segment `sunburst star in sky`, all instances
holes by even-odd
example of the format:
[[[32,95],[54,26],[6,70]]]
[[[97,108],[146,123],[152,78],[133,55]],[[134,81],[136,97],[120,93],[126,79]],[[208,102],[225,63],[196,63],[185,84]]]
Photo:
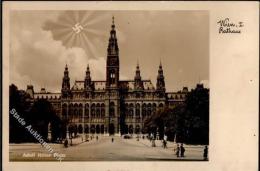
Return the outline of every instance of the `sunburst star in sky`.
[[[105,30],[98,30],[94,25],[98,23],[108,19],[109,15],[96,15],[94,11],[63,11],[58,17],[56,21],[54,21],[48,20],[48,21],[44,23],[43,29],[51,31],[53,36],[54,40],[58,40],[62,42],[63,46],[67,47],[65,48],[69,48],[76,47],[83,48],[88,56],[93,57],[95,58],[98,53],[95,45],[91,38],[95,37],[98,38],[106,36],[106,34]]]

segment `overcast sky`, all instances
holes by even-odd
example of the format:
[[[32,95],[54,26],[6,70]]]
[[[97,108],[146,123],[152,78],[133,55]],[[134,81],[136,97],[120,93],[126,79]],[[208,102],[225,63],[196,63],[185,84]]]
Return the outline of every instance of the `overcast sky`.
[[[85,75],[86,67],[89,62],[90,66],[91,74],[93,80],[105,80],[107,47],[112,18],[114,15],[120,54],[120,79],[133,79],[138,59],[141,71],[141,75],[143,79],[151,79],[155,86],[159,63],[161,59],[163,66],[167,91],[178,91],[184,86],[194,88],[199,81],[205,83],[208,88],[209,84],[209,15],[207,11],[12,11],[10,20],[11,26],[10,34],[11,38],[10,55],[10,84],[14,83],[21,89],[26,89],[26,85],[30,84],[34,85],[34,90],[38,92],[41,87],[45,87],[49,91],[60,92],[64,68],[66,63],[68,64],[72,86],[75,80],[83,80]],[[78,35],[72,28],[78,23],[83,28]]]

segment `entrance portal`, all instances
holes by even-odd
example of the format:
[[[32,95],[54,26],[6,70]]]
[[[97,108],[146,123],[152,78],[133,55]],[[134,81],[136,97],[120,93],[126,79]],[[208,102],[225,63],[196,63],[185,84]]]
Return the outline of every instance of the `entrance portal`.
[[[114,135],[115,131],[115,129],[114,124],[109,124],[109,135]]]

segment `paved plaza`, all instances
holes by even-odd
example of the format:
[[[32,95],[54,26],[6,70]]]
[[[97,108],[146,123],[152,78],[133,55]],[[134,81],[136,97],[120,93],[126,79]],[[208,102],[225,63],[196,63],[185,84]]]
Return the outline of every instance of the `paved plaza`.
[[[174,149],[175,144],[171,142],[166,143],[168,148],[164,149],[160,140],[156,140],[156,147],[151,147],[151,142],[147,139],[139,139],[139,142],[136,138],[128,139],[124,139],[121,137],[113,136],[114,142],[111,141],[112,137],[110,136],[99,136],[97,141],[95,137],[91,140],[83,143],[81,138],[73,139],[73,145],[65,148],[63,144],[49,144],[55,152],[65,155],[63,161],[156,161],[154,160],[162,161],[177,160],[186,161],[190,161],[194,160],[199,161],[203,161],[203,150],[204,146],[198,145],[184,145],[185,149],[185,157],[181,158],[177,158],[175,154]],[[25,143],[21,144],[10,144],[10,161],[57,161],[44,147],[39,144],[29,143]]]

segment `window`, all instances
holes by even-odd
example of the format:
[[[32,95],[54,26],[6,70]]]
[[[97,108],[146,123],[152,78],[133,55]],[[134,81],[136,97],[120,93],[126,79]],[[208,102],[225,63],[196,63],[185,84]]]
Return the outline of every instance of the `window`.
[[[132,102],[129,106],[129,118],[133,118],[133,105]]]
[[[101,107],[101,117],[104,117],[105,115],[105,106],[102,102]]]
[[[115,84],[115,71],[113,69],[110,74],[111,84]]]
[[[136,104],[136,118],[140,118],[140,104]]]
[[[96,117],[99,118],[100,116],[100,104],[97,104],[96,107]]]
[[[83,112],[83,108],[82,104],[80,104],[78,109],[79,121],[80,122],[82,122]]]
[[[85,117],[88,118],[89,116],[89,105],[87,103],[85,106]]]
[[[142,109],[142,116],[143,118],[146,117],[146,104],[143,104]]]
[[[109,112],[110,110],[109,115],[111,117],[115,117],[115,107],[114,102],[111,102],[110,105]]]
[[[63,119],[65,119],[67,115],[67,104],[63,104],[62,109],[62,115]]]
[[[91,107],[91,116],[92,118],[95,117],[95,104],[92,104]]]

